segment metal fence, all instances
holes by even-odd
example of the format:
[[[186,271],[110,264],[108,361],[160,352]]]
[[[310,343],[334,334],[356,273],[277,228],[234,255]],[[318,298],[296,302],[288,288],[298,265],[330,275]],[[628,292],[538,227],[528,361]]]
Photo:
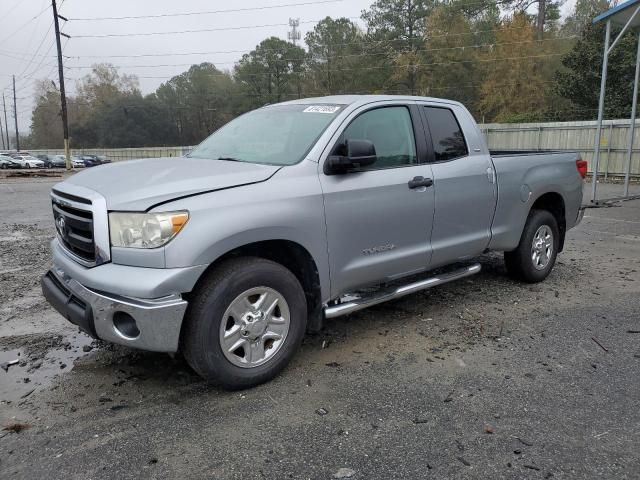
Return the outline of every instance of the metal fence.
[[[193,147],[144,147],[140,148],[118,148],[106,149],[102,148],[80,149],[71,149],[71,155],[97,155],[104,156],[113,162],[136,159],[147,158],[170,157],[181,156],[191,151]],[[64,154],[64,149],[41,149],[33,150],[28,150],[32,155],[47,154]]]
[[[490,149],[527,150],[543,150],[547,149],[573,151],[579,151],[583,159],[589,161],[589,172],[592,172],[592,161],[596,128],[596,121],[529,123],[523,124],[483,124],[479,126],[487,139]],[[599,172],[606,178],[623,176],[626,163],[630,120],[604,120],[601,138],[601,156]],[[73,149],[72,154],[77,155],[86,154],[103,155],[114,161],[157,157],[180,156],[189,152],[194,147],[146,147],[142,148],[94,149]],[[631,177],[640,178],[640,141],[637,134],[634,142],[631,169]],[[30,150],[34,154],[60,154],[63,150]]]
[[[485,124],[480,126],[491,149],[528,150],[543,150],[550,149],[555,150],[578,151],[589,164],[589,172],[592,173],[592,164],[597,123],[596,121],[533,123],[521,124]],[[630,124],[630,120],[604,120],[600,139],[601,153],[598,174],[606,177],[623,177],[625,171],[628,147]],[[640,178],[640,139],[635,135],[632,153],[631,170],[632,177]]]

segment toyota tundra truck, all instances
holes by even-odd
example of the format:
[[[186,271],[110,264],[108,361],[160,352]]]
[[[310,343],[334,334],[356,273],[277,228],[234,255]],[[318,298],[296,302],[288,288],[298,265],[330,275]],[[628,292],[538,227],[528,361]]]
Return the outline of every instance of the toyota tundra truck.
[[[324,319],[346,315],[372,305],[479,273],[478,256],[489,251],[503,252],[508,274],[524,282],[540,282],[550,274],[567,232],[582,219],[582,189],[587,165],[576,152],[490,152],[471,114],[458,102],[434,98],[366,95],[311,98],[265,106],[240,116],[219,129],[184,157],[145,159],[100,166],[74,175],[54,186],[50,194],[57,237],[52,240],[53,266],[42,278],[43,294],[52,306],[71,322],[96,339],[151,351],[180,352],[195,371],[207,380],[228,389],[246,388],[273,378],[289,363],[307,331],[321,330]]]

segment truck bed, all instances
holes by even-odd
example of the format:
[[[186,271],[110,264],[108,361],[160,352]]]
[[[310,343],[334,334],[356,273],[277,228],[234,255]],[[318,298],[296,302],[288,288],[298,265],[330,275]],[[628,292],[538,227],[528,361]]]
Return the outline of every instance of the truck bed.
[[[549,150],[516,150],[489,150],[491,157],[513,156],[532,155],[550,154],[551,153],[555,154],[564,153],[575,153],[571,151]]]
[[[546,194],[561,196],[564,213],[566,217],[566,225],[562,228],[571,228],[577,220],[582,200],[582,179],[577,172],[576,161],[580,159],[580,153],[571,151],[513,150],[489,150],[497,179],[497,204],[492,226],[492,237],[490,245],[491,250],[511,251],[517,245],[529,211],[536,200]]]

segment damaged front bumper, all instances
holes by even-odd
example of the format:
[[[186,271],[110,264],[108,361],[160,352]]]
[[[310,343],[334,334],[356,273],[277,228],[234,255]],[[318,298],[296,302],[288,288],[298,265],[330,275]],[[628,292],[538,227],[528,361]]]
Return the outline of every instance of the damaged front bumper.
[[[145,350],[163,352],[177,352],[181,327],[188,303],[179,292],[189,292],[205,267],[191,267],[180,269],[154,269],[108,264],[92,268],[82,267],[69,258],[54,239],[52,246],[54,257],[53,267],[40,279],[43,293],[48,302],[68,320],[90,335],[102,340]]]
[[[71,278],[64,278],[63,272],[57,272],[53,269],[43,276],[41,282],[44,296],[53,307],[72,323],[91,336],[107,341],[145,350],[165,352],[174,352],[178,350],[179,334],[187,303],[179,294],[155,299],[144,299],[120,297],[90,290]]]

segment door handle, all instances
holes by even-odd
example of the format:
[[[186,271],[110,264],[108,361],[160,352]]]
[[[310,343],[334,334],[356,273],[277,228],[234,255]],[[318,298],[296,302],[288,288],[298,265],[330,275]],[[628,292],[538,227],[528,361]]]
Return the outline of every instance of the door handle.
[[[413,189],[421,187],[429,187],[433,185],[433,180],[430,178],[425,178],[421,176],[417,176],[408,182],[408,188]]]

